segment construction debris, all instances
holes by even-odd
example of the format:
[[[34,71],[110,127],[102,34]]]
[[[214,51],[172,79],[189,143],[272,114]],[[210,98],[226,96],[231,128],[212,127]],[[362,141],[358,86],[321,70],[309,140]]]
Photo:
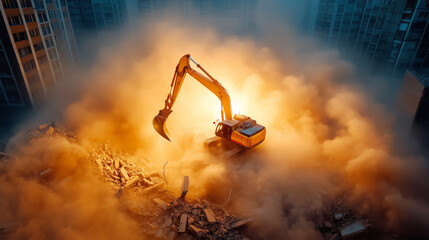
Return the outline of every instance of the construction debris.
[[[132,162],[127,154],[116,150],[108,143],[103,143],[92,147],[89,159],[97,175],[115,190],[122,209],[140,224],[142,233],[152,239],[208,239],[249,240],[243,236],[243,230],[253,219],[249,217],[242,218],[235,216],[225,208],[211,203],[205,200],[193,199],[184,201],[189,189],[189,177],[185,175],[180,193],[180,198],[176,198],[168,191],[165,177],[164,173],[157,171],[152,172],[144,166],[138,166]],[[324,235],[324,239],[329,240],[351,239],[363,235],[362,239],[404,239],[398,236],[374,238],[372,234],[374,226],[362,217],[350,210],[353,207],[348,207],[343,199],[327,199],[326,208],[316,212],[314,221],[317,229]],[[26,140],[33,141],[39,138],[65,136],[70,142],[79,143],[77,136],[63,125],[52,122],[41,125],[36,129],[28,131]],[[44,183],[55,175],[54,169],[46,167],[37,170],[35,175]],[[4,239],[3,236],[15,229],[16,225],[8,223],[0,223],[0,239]],[[0,163],[4,163],[15,157],[5,153],[0,152]],[[320,191],[323,200],[328,197],[326,192]],[[54,180],[45,185],[55,184]]]
[[[105,143],[95,148],[90,158],[95,163],[95,167],[101,174],[106,182],[108,182],[117,193],[119,197],[124,190],[137,189],[149,193],[161,189],[165,181],[163,176],[156,172],[146,177],[145,171],[134,164],[127,161],[128,156],[120,152],[114,150],[109,144]]]
[[[205,209],[203,210],[207,220],[210,223],[215,223],[216,221],[216,220],[213,213],[210,209]]]
[[[343,215],[341,214],[335,214],[334,218],[335,216],[335,220],[337,220],[337,221],[342,219],[343,217]]]
[[[39,174],[42,179],[47,180],[52,179],[54,174],[54,171],[50,168],[47,169],[43,171]]]
[[[36,130],[31,130],[27,131],[27,134],[28,140],[32,140],[40,138],[47,136],[61,136],[66,137],[69,141],[73,142],[77,142],[77,136],[69,129],[64,125],[59,123],[51,122],[52,123],[47,123],[39,126]]]
[[[178,232],[181,232],[182,233],[186,231],[187,222],[188,218],[188,215],[186,214],[182,214],[180,218],[180,223]]]
[[[184,179],[182,187],[181,195],[181,199],[184,200],[189,188],[189,176],[185,176]]]
[[[237,229],[243,227],[252,221],[254,220],[251,218],[245,218],[234,222],[230,224],[230,228],[233,229]]]
[[[366,229],[362,222],[361,221],[357,221],[346,227],[342,230],[341,231],[341,235],[344,240],[347,239],[349,239],[363,233]]]

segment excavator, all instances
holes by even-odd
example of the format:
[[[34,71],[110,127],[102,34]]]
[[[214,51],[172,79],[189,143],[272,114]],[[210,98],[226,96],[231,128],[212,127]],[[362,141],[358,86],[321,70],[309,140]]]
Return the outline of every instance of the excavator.
[[[165,102],[164,108],[160,110],[153,120],[153,125],[155,129],[161,136],[170,141],[170,135],[165,125],[167,118],[172,112],[172,108],[177,98],[187,73],[190,75],[214,94],[217,96],[221,103],[221,115],[222,121],[218,122],[215,132],[215,136],[206,140],[204,145],[210,149],[223,149],[220,151],[228,151],[230,156],[244,149],[251,149],[263,142],[266,135],[266,128],[247,116],[240,114],[233,115],[231,105],[231,100],[228,91],[224,88],[220,82],[215,79],[199,64],[194,61],[188,53],[181,58],[176,68],[170,87],[170,91]],[[190,59],[200,69],[204,72],[206,76],[195,70],[190,65]]]

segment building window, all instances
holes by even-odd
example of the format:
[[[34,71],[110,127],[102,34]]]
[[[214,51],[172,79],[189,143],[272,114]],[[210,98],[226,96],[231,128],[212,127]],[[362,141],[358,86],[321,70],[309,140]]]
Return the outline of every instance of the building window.
[[[54,46],[54,42],[52,38],[47,39],[45,41],[47,49],[48,48],[50,48]]]
[[[42,31],[44,36],[51,34],[51,30],[49,24],[45,25],[40,26],[42,27]]]
[[[408,27],[408,23],[400,23],[399,29],[397,30],[402,31],[406,31]]]
[[[36,64],[35,64],[34,60],[32,60],[28,62],[23,64],[24,71],[26,72],[31,71],[31,70],[36,68]]]
[[[17,32],[19,33],[15,33],[14,32],[13,37],[15,41],[15,42],[24,41],[22,40],[27,40],[28,38],[26,33],[24,32]]]
[[[18,8],[18,6],[16,0],[2,0],[4,8]]]
[[[31,0],[21,0],[21,7],[32,7],[32,5]]]
[[[429,13],[429,12],[420,12],[419,15],[419,17],[427,18]]]
[[[41,22],[47,22],[47,20],[48,22],[47,17],[45,12],[41,12],[43,13],[38,13],[39,22],[43,23]]]
[[[30,47],[26,47],[24,48],[18,49],[19,56],[22,57],[26,56],[32,53],[32,51]]]
[[[36,9],[44,9],[44,5],[42,0],[34,0],[35,8]]]
[[[35,15],[33,14],[26,14],[28,15],[24,15],[26,22],[35,22],[36,20]]]
[[[41,35],[40,34],[38,29],[31,29],[33,30],[29,30],[30,36],[33,37]]]
[[[34,44],[34,50],[37,51],[44,49],[43,43],[41,41],[40,43]]]
[[[10,16],[12,17],[8,17],[8,21],[10,26],[19,25],[23,24],[21,16]]]

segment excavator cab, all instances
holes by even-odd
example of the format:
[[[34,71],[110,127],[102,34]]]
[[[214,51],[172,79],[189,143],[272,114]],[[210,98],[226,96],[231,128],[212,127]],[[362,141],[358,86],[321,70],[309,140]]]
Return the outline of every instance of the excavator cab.
[[[218,124],[216,128],[215,135],[223,138],[230,139],[231,139],[231,136],[234,130],[238,127],[239,121],[235,120],[224,120]]]

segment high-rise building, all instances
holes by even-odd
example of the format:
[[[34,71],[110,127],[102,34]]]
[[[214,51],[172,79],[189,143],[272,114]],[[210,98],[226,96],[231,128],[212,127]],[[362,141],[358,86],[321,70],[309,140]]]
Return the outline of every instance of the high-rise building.
[[[402,77],[405,71],[410,68],[414,68],[419,71],[428,66],[428,48],[429,40],[427,31],[428,25],[429,0],[320,0],[315,29],[316,34],[330,45],[342,49],[351,50],[359,55],[364,56],[391,71],[397,76]]]
[[[1,41],[0,62],[0,75],[1,79],[0,86],[0,105],[5,106],[28,106],[37,107],[63,77],[66,69],[75,65],[78,61],[73,32],[68,16],[66,5],[65,1],[39,0],[2,0],[0,7],[0,31]]]
[[[391,51],[389,61],[393,66],[394,76],[402,76],[405,69],[412,69],[422,75],[429,75],[429,0],[412,0],[414,1],[407,0],[404,8],[403,9],[400,22],[396,32]]]

